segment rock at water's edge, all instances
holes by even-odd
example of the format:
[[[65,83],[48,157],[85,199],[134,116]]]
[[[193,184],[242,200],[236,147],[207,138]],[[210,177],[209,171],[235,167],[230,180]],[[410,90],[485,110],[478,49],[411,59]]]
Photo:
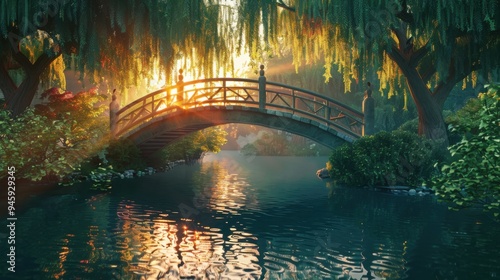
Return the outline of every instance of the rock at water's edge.
[[[316,173],[317,176],[322,179],[330,178],[330,176],[328,170],[325,168],[321,168],[323,169],[318,170]]]

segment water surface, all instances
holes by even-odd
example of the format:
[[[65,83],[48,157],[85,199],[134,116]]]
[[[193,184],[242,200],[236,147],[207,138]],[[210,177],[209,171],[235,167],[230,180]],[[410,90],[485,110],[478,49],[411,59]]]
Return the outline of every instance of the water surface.
[[[17,217],[17,261],[15,279],[496,279],[500,277],[500,225],[481,212],[472,210],[453,212],[430,196],[404,196],[360,189],[336,187],[315,177],[315,171],[325,165],[327,157],[244,157],[235,152],[223,152],[217,155],[209,155],[201,163],[177,167],[171,171],[146,177],[114,181],[112,191],[108,193],[89,192],[86,184],[79,185],[76,192],[46,194],[33,202]],[[2,279],[12,276],[5,268],[0,274]],[[6,246],[5,232],[2,228],[2,249]]]

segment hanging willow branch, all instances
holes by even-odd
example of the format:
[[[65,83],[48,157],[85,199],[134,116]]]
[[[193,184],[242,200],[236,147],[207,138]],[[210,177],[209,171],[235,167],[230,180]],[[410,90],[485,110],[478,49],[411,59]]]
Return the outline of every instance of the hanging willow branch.
[[[479,60],[483,77],[497,72],[500,62],[498,26],[500,22],[498,13],[499,0],[469,0],[465,1],[443,0],[381,0],[377,1],[355,0],[346,1],[334,0],[327,1],[281,0],[238,1],[238,6],[224,5],[214,0],[150,0],[146,1],[124,0],[96,0],[50,1],[53,5],[45,10],[46,22],[36,23],[23,21],[44,10],[45,0],[16,1],[0,0],[0,57],[3,62],[12,61],[11,52],[4,51],[12,47],[9,40],[11,33],[22,38],[34,33],[34,29],[42,29],[55,38],[64,50],[75,58],[77,69],[97,81],[105,76],[124,88],[138,83],[141,79],[151,77],[151,70],[160,66],[160,73],[170,84],[178,63],[183,63],[191,68],[185,70],[208,77],[218,74],[219,69],[233,67],[232,54],[246,52],[256,61],[261,61],[269,54],[280,54],[285,47],[291,50],[296,70],[303,64],[324,63],[324,80],[330,80],[332,65],[341,72],[347,88],[354,81],[362,80],[374,73],[378,75],[382,89],[387,89],[389,97],[401,83],[401,72],[396,63],[387,57],[394,43],[411,58],[410,64],[417,67],[424,80],[435,86],[447,79],[452,57],[456,59],[454,73],[464,73],[475,68],[469,67]],[[395,29],[401,29],[398,37],[391,33]]]
[[[497,50],[499,46],[498,36],[499,16],[496,12],[500,1],[496,0],[464,1],[440,0],[409,0],[395,1],[391,0],[371,1],[356,0],[348,1],[309,1],[299,0],[287,2],[279,0],[271,2],[261,1],[242,1],[252,3],[242,4],[242,10],[245,14],[240,16],[239,25],[250,51],[262,49],[266,46],[279,47],[261,39],[275,36],[290,45],[294,58],[294,63],[297,67],[303,63],[313,63],[322,60],[338,65],[344,76],[347,85],[351,79],[363,79],[369,73],[377,71],[382,87],[391,87],[400,80],[400,73],[394,61],[384,58],[392,47],[391,32],[398,30],[395,43],[410,57],[412,66],[421,68],[427,81],[432,81],[434,86],[446,79],[452,57],[456,57],[457,73],[466,70],[476,61],[481,60],[481,70],[485,76],[495,71],[500,64],[500,55]],[[280,8],[276,21],[263,23],[271,18],[266,15],[270,5]],[[273,33],[264,30],[260,34],[255,27],[257,22],[275,27]],[[463,35],[473,38],[468,45],[460,41]],[[475,53],[481,47],[479,55],[460,55],[463,51]],[[330,78],[328,66],[324,77]],[[424,65],[424,61],[433,63]]]
[[[52,5],[42,14],[50,20],[50,24],[33,25],[32,30],[22,21],[26,18],[30,19],[42,10],[47,1],[18,1],[0,0],[0,38],[6,38],[12,33],[20,37],[25,37],[37,29],[45,29],[48,33],[59,37],[59,44],[70,54],[74,54],[77,69],[87,74],[90,79],[98,82],[103,76],[118,83],[124,88],[138,83],[141,79],[150,77],[152,68],[160,67],[161,75],[169,79],[174,76],[172,72],[181,57],[191,61],[191,70],[210,76],[214,71],[214,61],[224,67],[229,64],[231,47],[227,39],[219,34],[219,15],[220,7],[211,1],[195,0],[186,1],[168,0],[151,0],[147,1],[119,0],[101,1],[97,0],[51,1]],[[3,59],[10,53],[2,51],[11,47],[8,40],[3,39],[0,55]],[[227,36],[227,32],[221,35]]]

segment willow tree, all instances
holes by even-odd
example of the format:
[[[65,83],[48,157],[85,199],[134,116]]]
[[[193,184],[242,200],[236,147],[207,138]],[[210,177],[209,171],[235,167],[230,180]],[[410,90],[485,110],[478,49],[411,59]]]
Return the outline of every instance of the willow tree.
[[[210,0],[192,0],[188,1],[162,0],[137,1],[131,0],[22,0],[16,1],[0,0],[0,89],[4,96],[7,108],[17,115],[23,112],[33,100],[44,74],[51,70],[51,65],[62,55],[69,66],[73,64],[82,76],[87,75],[92,82],[98,82],[105,77],[124,88],[130,85],[138,84],[141,79],[150,77],[153,67],[161,66],[160,75],[171,78],[173,69],[179,57],[183,57],[192,61],[191,66],[209,77],[217,67],[213,62],[223,65],[229,64],[229,52],[224,37],[218,33],[220,6]],[[25,42],[41,31],[50,43],[40,44],[46,47],[36,55],[30,55],[30,49],[22,47]],[[16,82],[12,72],[17,69],[24,73],[21,81]]]
[[[260,1],[241,1],[239,27],[249,52],[257,60],[259,51],[266,50],[275,51],[284,44],[289,45],[297,68],[302,62],[311,63],[325,60],[325,80],[331,78],[331,64],[337,64],[347,87],[354,81],[364,81],[376,73],[380,81],[381,89],[388,92],[389,97],[396,93],[395,88],[406,83],[405,89],[415,102],[419,117],[419,133],[431,139],[447,139],[446,127],[441,113],[445,101],[456,84],[469,78],[474,84],[479,75],[487,79],[498,79],[500,60],[500,15],[497,11],[500,6],[500,0],[465,0],[461,1],[443,0],[326,0],[318,1],[296,0],[264,0]],[[263,25],[262,29],[258,28],[259,23]]]

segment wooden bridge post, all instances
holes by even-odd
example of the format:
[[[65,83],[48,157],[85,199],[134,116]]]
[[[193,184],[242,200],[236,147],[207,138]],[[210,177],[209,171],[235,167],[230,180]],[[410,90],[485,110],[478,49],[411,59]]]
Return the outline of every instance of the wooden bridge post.
[[[374,99],[371,97],[372,93],[371,84],[369,81],[367,84],[368,87],[365,93],[364,99],[362,105],[362,111],[364,115],[364,123],[362,131],[362,136],[369,135],[375,134],[374,133],[375,111],[374,105],[375,107]]]
[[[266,99],[266,77],[264,76],[265,72],[264,69],[264,65],[260,65],[260,75],[258,80],[259,86],[259,109],[265,109]]]
[[[331,116],[331,105],[329,101],[327,101],[326,104],[326,114],[325,118],[328,120],[330,120]]]
[[[183,103],[184,99],[184,95],[183,76],[183,69],[180,69],[179,72],[177,84],[177,99],[178,103]]]
[[[117,102],[117,97],[115,94],[116,89],[114,89],[113,92],[112,97],[112,101],[109,105],[110,125],[110,130],[112,138],[115,138],[116,133],[117,117],[117,112],[119,111],[120,107],[118,100]]]

